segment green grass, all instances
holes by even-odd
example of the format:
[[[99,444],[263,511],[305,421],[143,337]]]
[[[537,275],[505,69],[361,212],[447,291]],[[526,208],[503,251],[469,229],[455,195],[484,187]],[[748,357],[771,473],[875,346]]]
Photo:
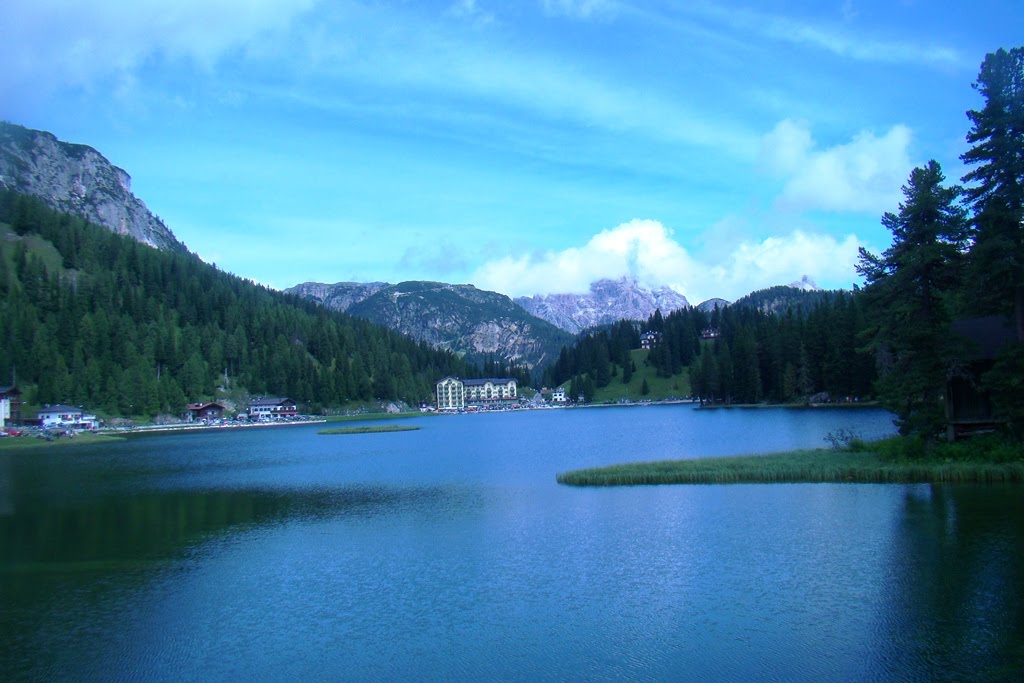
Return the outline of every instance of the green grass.
[[[688,368],[684,368],[682,372],[669,378],[657,377],[655,369],[645,364],[650,351],[641,349],[630,351],[636,369],[629,384],[622,384],[622,367],[617,368],[617,374],[606,387],[596,388],[593,403],[615,403],[621,400],[637,401],[648,400],[656,401],[689,396],[692,392],[689,377]],[[646,378],[650,392],[646,395],[642,394],[642,385]],[[567,391],[569,386],[565,384]]]
[[[124,441],[126,437],[121,435],[81,433],[71,438],[63,436],[54,438],[50,441],[31,436],[9,437],[0,438],[0,451],[71,446],[94,444],[106,444]]]
[[[371,433],[394,432],[412,431],[419,430],[420,426],[396,425],[378,425],[374,426],[342,427],[322,430],[317,433],[326,435],[347,434],[360,434]]]
[[[852,448],[840,450],[805,450],[763,455],[631,463],[559,473],[555,478],[559,483],[575,486],[603,486],[680,484],[773,483],[943,483],[970,482],[981,483],[1024,482],[1024,448],[1006,443],[973,445],[954,444],[935,447],[926,452],[919,452],[911,440],[897,438],[871,444],[855,443]]]

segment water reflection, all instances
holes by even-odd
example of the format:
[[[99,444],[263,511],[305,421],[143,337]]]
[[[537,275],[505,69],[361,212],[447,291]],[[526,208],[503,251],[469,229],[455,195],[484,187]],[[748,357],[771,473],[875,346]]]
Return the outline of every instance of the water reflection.
[[[886,589],[892,603],[882,606],[881,622],[892,649],[884,653],[883,669],[931,672],[929,678],[964,680],[1018,680],[1024,671],[1024,504],[1018,487],[925,485],[908,487],[904,500],[905,513],[897,534],[893,537],[893,567]]]

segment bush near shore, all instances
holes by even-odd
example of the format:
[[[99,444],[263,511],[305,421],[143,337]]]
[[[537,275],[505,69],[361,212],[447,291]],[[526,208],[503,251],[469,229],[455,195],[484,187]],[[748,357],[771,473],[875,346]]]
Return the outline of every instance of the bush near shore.
[[[998,437],[991,437],[962,443],[929,445],[918,439],[896,437],[877,442],[867,443],[854,439],[843,448],[793,451],[774,454],[631,463],[559,473],[556,478],[559,483],[575,486],[604,486],[681,484],[772,483],[991,483],[1024,482],[1024,446]]]

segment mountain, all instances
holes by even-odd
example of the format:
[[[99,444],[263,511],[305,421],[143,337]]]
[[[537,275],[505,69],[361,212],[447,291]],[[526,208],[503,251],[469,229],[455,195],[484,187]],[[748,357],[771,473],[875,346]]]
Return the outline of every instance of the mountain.
[[[642,286],[635,280],[625,277],[617,280],[604,279],[591,283],[588,294],[555,294],[516,298],[515,302],[534,315],[545,320],[562,329],[575,334],[584,329],[615,322],[622,319],[645,320],[658,309],[664,314],[689,306],[684,296],[667,287],[652,290]]]
[[[506,296],[467,285],[412,281],[395,285],[346,283],[331,285],[306,283],[290,288],[286,292],[379,324],[440,349],[450,350],[472,361],[481,361],[490,357],[531,368],[546,364],[556,357],[562,346],[572,343],[571,335],[530,314]]]
[[[811,289],[800,287],[795,284],[777,286],[755,291],[735,301],[731,306],[738,307],[756,308],[764,313],[776,313],[791,309],[797,312],[805,312],[813,308],[822,302],[834,298],[836,293],[815,288]]]
[[[344,282],[329,284],[306,282],[285,290],[285,293],[294,294],[303,299],[317,303],[331,310],[343,312],[347,311],[354,305],[363,301],[381,290],[391,286],[387,283],[381,282],[366,283]]]
[[[80,217],[122,235],[127,235],[145,244],[164,250],[185,251],[184,247],[162,221],[148,210],[143,202],[132,194],[130,176],[123,170],[113,165],[101,154],[90,146],[62,142],[50,133],[0,121],[0,188],[38,197],[49,207]]]
[[[727,300],[720,298],[711,298],[697,305],[696,308],[702,312],[706,313],[710,313],[717,308],[724,308],[730,304]]]
[[[0,189],[0,339],[0,375],[7,377],[14,367],[27,404],[68,403],[116,415],[180,414],[186,403],[229,395],[244,398],[247,393],[290,397],[311,408],[337,406],[346,402],[377,400],[429,401],[437,381],[446,375],[473,377],[480,371],[451,353],[434,349],[371,322],[337,313],[222,271],[186,251],[159,250],[46,206],[41,199]]]
[[[808,275],[803,275],[801,279],[788,284],[788,286],[793,288],[800,289],[804,291],[820,291],[820,289],[814,281]]]

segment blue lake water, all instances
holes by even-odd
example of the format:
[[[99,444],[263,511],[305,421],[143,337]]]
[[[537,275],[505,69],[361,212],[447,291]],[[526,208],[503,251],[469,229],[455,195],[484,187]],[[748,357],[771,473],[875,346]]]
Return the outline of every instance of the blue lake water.
[[[869,439],[893,432],[889,415],[879,410],[699,410],[685,405],[455,416],[408,420],[419,432],[321,436],[316,425],[150,436],[110,446],[0,452],[0,673],[13,680],[807,680],[1017,680],[1024,669],[1024,500],[1021,487],[898,485],[733,485],[580,489],[556,485],[557,471],[627,461],[713,456],[824,446],[823,436],[842,427]]]

